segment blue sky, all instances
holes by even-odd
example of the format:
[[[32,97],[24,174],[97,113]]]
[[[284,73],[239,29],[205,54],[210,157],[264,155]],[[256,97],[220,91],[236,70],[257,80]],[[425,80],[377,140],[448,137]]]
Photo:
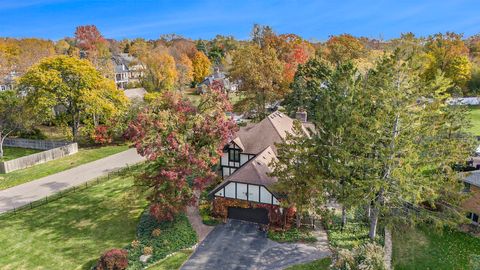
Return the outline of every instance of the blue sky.
[[[419,35],[427,35],[438,32],[453,31],[463,33],[467,36],[480,33],[480,4],[478,0],[384,0],[354,1],[348,0],[312,1],[246,0],[203,1],[165,0],[150,1],[144,0],[131,1],[121,0],[110,1],[104,0],[89,1],[69,0],[0,0],[0,36],[17,37],[35,37],[55,39],[73,35],[76,25],[95,24],[107,38],[132,38],[136,37],[157,38],[162,34],[174,33],[193,38],[211,38],[217,34],[232,35],[241,39],[248,39],[253,23],[271,25],[277,33],[296,33],[308,39],[324,41],[330,35],[349,33],[354,35],[388,39],[409,31]]]

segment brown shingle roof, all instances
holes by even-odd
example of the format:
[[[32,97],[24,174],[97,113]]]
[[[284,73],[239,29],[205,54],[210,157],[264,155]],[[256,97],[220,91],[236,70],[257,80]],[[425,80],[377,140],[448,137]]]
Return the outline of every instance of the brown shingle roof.
[[[293,119],[278,111],[276,111],[258,123],[248,125],[242,128],[237,132],[237,136],[233,141],[242,148],[243,152],[253,154],[257,154],[269,146],[272,146],[273,151],[276,153],[275,143],[280,143],[286,139],[287,133],[293,134]],[[307,129],[304,129],[305,133],[308,135]]]
[[[253,158],[238,169],[224,180],[231,181],[262,185],[268,186],[277,181],[277,179],[268,175],[272,172],[271,162],[277,159],[271,146],[269,146],[261,152],[254,158]]]

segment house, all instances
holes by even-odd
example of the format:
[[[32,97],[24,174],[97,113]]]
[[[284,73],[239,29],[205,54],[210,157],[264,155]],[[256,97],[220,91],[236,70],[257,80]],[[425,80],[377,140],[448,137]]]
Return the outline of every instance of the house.
[[[464,187],[465,185],[464,192],[471,193],[471,196],[464,201],[462,206],[467,213],[467,218],[471,220],[475,224],[479,224],[480,208],[480,170],[475,170],[477,171],[472,171],[467,173],[467,175],[464,179]]]
[[[0,91],[12,90],[14,86],[15,82],[15,81],[20,75],[19,73],[15,71],[11,71],[1,80],[0,81]]]
[[[281,112],[277,111],[271,114],[260,122],[241,127],[234,138],[225,146],[220,166],[220,171],[223,181],[210,192],[210,196],[213,197],[213,211],[215,215],[225,218],[230,218],[265,224],[282,224],[284,219],[292,218],[293,212],[289,209],[282,209],[281,204],[282,196],[272,191],[271,186],[278,180],[269,174],[273,171],[272,162],[277,159],[277,149],[275,144],[284,142],[288,134],[294,134],[294,120]],[[302,122],[304,134],[308,137],[312,126],[306,122],[307,118],[306,112],[299,112],[296,117]],[[284,212],[290,213],[289,218]]]
[[[118,88],[123,89],[127,88],[127,85],[133,83],[139,83],[141,78],[143,75],[143,65],[135,58],[126,53],[119,53],[121,54],[116,54],[112,56],[112,60],[114,64],[114,79],[116,84]]]
[[[225,73],[220,71],[221,70],[217,67],[216,67],[213,74],[207,77],[201,82],[197,85],[197,92],[200,93],[205,93],[206,89],[212,85],[214,81],[219,81],[221,82],[223,86],[225,91],[230,92],[234,92],[236,91],[238,86],[236,83],[230,82]]]

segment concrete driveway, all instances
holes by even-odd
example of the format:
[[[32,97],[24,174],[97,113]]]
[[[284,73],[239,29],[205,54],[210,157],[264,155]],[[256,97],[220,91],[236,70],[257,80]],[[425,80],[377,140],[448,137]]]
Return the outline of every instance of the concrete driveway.
[[[327,243],[315,243],[315,245],[296,243],[278,243],[268,239],[265,232],[261,232],[256,224],[235,220],[229,220],[226,224],[217,226],[213,230],[198,247],[186,263],[182,266],[181,270],[190,270],[213,269],[219,270],[226,269],[283,269],[291,265],[308,262],[330,256],[330,251]]]

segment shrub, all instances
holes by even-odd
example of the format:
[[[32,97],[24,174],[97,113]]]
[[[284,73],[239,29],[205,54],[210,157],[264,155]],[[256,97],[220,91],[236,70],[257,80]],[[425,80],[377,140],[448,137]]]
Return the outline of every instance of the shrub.
[[[128,266],[128,253],[126,250],[120,249],[111,249],[103,254],[98,262],[96,268],[94,269],[99,270],[123,270],[127,268]]]
[[[95,127],[94,137],[94,141],[97,143],[102,144],[107,144],[112,142],[113,141],[113,137],[112,135],[109,127],[105,125],[97,125],[99,126]]]
[[[48,137],[46,135],[42,133],[42,131],[37,128],[34,128],[30,130],[23,130],[18,134],[21,138],[37,140],[44,140]]]
[[[291,229],[283,231],[281,229],[280,231],[271,229],[268,232],[267,236],[271,239],[278,242],[314,242],[318,240],[313,236],[311,234],[308,230],[304,229],[291,228]]]
[[[146,255],[151,255],[153,252],[153,248],[149,246],[147,246],[143,248],[143,254]]]
[[[160,236],[161,232],[161,229],[159,228],[155,228],[152,232],[152,236],[155,237],[156,237]]]
[[[348,270],[352,269],[371,270],[386,270],[384,259],[384,252],[383,247],[377,244],[373,243],[366,243],[356,248],[351,251],[344,249],[339,250],[336,255],[336,261],[332,269],[339,270]]]
[[[131,245],[134,249],[135,248],[139,247],[140,243],[139,241],[135,239],[135,240],[132,241]]]

